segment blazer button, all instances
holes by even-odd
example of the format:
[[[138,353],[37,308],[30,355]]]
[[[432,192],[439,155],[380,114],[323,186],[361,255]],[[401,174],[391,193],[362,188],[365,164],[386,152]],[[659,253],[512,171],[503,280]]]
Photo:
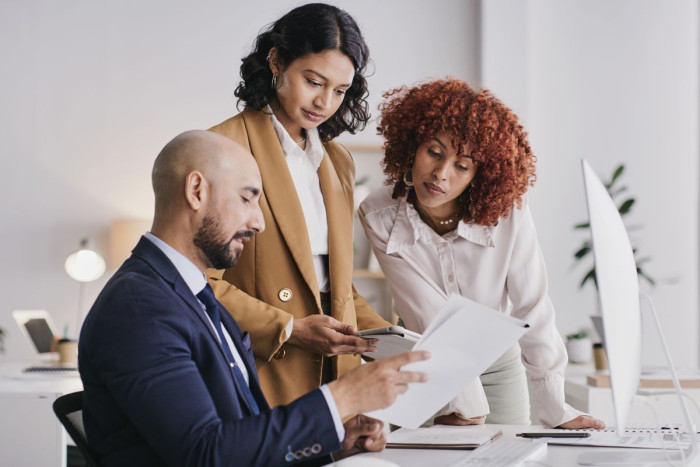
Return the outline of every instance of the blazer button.
[[[290,301],[293,295],[292,290],[288,288],[284,288],[279,291],[278,295],[279,299],[283,302],[287,302]]]
[[[273,356],[274,359],[279,359],[277,360],[284,358],[286,355],[286,350],[283,348],[282,348],[276,352]]]
[[[316,443],[312,445],[311,450],[313,454],[317,454],[321,452],[322,448],[320,444],[318,443]]]

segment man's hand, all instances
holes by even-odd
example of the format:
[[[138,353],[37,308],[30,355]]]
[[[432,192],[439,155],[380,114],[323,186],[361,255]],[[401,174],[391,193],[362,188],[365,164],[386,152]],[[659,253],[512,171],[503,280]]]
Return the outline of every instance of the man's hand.
[[[363,364],[328,384],[341,417],[372,411],[390,406],[398,395],[407,391],[409,383],[427,381],[427,375],[421,372],[401,371],[401,367],[410,363],[428,359],[431,355],[426,351],[411,351],[370,363]]]
[[[556,428],[579,429],[587,428],[598,429],[605,429],[605,423],[589,415],[581,415],[576,418],[570,421],[561,424]]]
[[[484,424],[485,420],[485,415],[469,418],[463,418],[454,412],[449,414],[439,416],[434,419],[434,424],[453,425],[459,426],[474,425]]]
[[[386,440],[383,430],[383,422],[363,415],[358,415],[344,423],[345,431],[345,437],[342,443],[341,450],[333,454],[334,459],[337,460],[362,452],[375,452],[383,450],[386,445]]]
[[[300,319],[294,319],[292,333],[286,344],[304,348],[314,353],[327,357],[343,354],[359,354],[376,351],[377,339],[364,339],[353,335],[356,331],[355,327],[349,324],[343,323],[329,316],[317,314]]]

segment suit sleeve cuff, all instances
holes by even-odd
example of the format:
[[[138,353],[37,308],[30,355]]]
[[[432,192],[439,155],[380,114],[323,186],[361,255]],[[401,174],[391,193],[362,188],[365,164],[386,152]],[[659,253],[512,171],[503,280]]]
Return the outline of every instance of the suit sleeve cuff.
[[[334,424],[338,437],[340,444],[344,439],[345,435],[345,431],[341,416],[340,415],[330,390],[327,385],[322,385],[320,389],[325,399],[332,417]]]
[[[292,334],[294,318],[292,317],[287,324],[284,330],[285,332],[284,342],[286,342],[290,338]]]

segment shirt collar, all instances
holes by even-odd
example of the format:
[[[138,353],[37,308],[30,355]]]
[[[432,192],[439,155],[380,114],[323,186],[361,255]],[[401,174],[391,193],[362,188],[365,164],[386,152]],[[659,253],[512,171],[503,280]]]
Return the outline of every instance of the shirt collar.
[[[387,254],[396,253],[419,242],[427,244],[438,243],[441,239],[451,241],[459,237],[476,244],[489,247],[495,247],[493,236],[495,227],[466,223],[460,220],[456,229],[442,236],[439,235],[423,222],[415,208],[404,196],[399,201],[397,215],[387,245]]]
[[[285,157],[291,154],[303,155],[308,158],[312,165],[317,170],[323,158],[324,152],[322,144],[316,128],[306,130],[306,148],[302,149],[292,138],[276,117],[268,105],[265,110],[269,115],[283,150]]]
[[[206,280],[204,274],[200,271],[198,267],[187,258],[165,242],[148,231],[143,235],[149,240],[165,254],[175,267],[187,285],[195,296],[206,286]]]

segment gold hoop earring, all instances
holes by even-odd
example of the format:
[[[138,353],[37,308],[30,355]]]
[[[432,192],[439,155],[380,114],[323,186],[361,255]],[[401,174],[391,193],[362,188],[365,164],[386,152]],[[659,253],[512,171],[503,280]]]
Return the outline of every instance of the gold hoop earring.
[[[406,186],[410,187],[414,186],[414,183],[412,179],[412,175],[410,169],[409,171],[405,173],[403,177],[403,181]]]

